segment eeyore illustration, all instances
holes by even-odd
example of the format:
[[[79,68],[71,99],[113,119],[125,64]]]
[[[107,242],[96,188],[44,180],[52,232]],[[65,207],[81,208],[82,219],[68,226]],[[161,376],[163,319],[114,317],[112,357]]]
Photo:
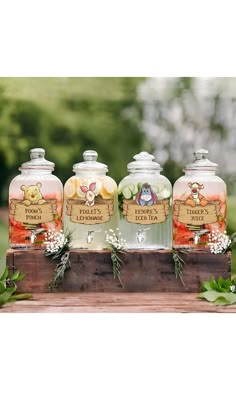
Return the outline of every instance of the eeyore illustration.
[[[155,193],[151,188],[151,187],[148,183],[144,183],[141,188],[141,189],[137,195],[136,198],[136,202],[138,205],[145,206],[151,206],[151,205],[156,203],[157,201],[157,197]]]

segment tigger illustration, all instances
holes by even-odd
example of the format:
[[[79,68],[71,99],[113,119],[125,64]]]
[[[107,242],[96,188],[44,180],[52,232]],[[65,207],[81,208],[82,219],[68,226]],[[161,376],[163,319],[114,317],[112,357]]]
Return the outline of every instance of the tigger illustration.
[[[190,186],[191,192],[191,193],[187,198],[185,202],[185,204],[194,207],[197,205],[204,206],[202,207],[206,206],[208,202],[206,198],[201,194],[200,195],[200,190],[204,188],[204,186],[205,185],[194,182],[195,183],[188,183],[189,188]]]

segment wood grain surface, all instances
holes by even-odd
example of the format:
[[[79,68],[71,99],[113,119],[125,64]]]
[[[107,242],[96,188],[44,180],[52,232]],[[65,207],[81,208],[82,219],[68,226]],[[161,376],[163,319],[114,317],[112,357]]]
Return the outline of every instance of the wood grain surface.
[[[137,251],[131,250],[121,255],[124,264],[121,269],[121,279],[123,284],[123,288],[118,280],[113,278],[111,256],[109,251],[97,251],[71,250],[70,255],[71,269],[66,272],[65,278],[56,291],[65,292],[116,292],[120,293],[131,292],[184,292],[186,291],[179,279],[176,279],[171,251]],[[19,283],[18,288],[19,292],[49,292],[49,283],[53,279],[56,262],[45,256],[43,250],[7,250],[7,263],[11,272],[17,269],[26,274],[26,277]],[[225,278],[230,276],[231,260],[230,254],[220,255],[216,255],[203,251],[190,251],[187,253],[180,253],[185,263],[183,274],[183,279],[189,292],[198,292],[202,281],[207,280],[213,277],[216,279],[220,276]]]
[[[197,313],[201,312],[208,313],[212,312],[223,313],[236,313],[236,305],[224,307],[215,305],[202,300],[197,299],[197,294],[195,293],[104,293],[35,293],[32,300],[19,301],[14,303],[7,304],[0,309],[0,313],[78,313],[167,313],[188,313],[193,312]]]

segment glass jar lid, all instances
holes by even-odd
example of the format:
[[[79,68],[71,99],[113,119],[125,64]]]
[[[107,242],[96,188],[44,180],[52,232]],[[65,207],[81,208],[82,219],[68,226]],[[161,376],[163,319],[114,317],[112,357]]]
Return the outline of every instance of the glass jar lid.
[[[30,150],[30,156],[31,160],[22,164],[19,170],[30,169],[36,169],[34,170],[41,169],[53,171],[55,167],[55,165],[54,163],[49,161],[44,158],[45,156],[45,150],[42,148],[35,148]]]
[[[152,161],[156,158],[154,156],[146,152],[140,152],[139,154],[135,155],[134,156],[135,161],[131,162],[127,165],[127,170],[133,172],[131,171],[140,170],[157,170],[161,171],[162,169],[160,165],[156,162]]]
[[[205,170],[216,171],[218,167],[218,164],[211,162],[208,158],[208,150],[202,149],[198,149],[200,150],[195,151],[194,154],[195,159],[193,163],[187,164],[184,170]]]
[[[104,163],[97,162],[98,154],[96,151],[92,150],[86,150],[83,154],[83,156],[84,162],[77,163],[73,165],[73,170],[74,172],[81,171],[97,171],[104,172],[104,173],[108,172],[108,168],[107,165],[103,164]]]

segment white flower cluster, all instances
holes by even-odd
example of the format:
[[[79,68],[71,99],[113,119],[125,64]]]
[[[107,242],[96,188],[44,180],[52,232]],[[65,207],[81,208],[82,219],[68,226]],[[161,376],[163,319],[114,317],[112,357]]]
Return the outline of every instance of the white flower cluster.
[[[115,228],[117,232],[113,231],[115,230],[109,229],[109,234],[106,230],[105,233],[106,237],[105,238],[106,242],[107,242],[114,248],[118,250],[124,250],[126,247],[126,240],[122,238],[121,237],[121,232],[119,232],[119,228]]]
[[[64,247],[68,241],[68,240],[65,236],[62,230],[59,232],[53,230],[49,230],[46,234],[45,239],[46,248],[46,252],[51,253],[57,253],[60,249]]]
[[[212,231],[210,235],[209,236],[209,240],[208,244],[210,247],[211,254],[212,253],[217,254],[221,253],[230,245],[231,241],[230,237],[226,234],[226,231],[223,232],[225,233],[221,233],[217,230],[218,231]]]

